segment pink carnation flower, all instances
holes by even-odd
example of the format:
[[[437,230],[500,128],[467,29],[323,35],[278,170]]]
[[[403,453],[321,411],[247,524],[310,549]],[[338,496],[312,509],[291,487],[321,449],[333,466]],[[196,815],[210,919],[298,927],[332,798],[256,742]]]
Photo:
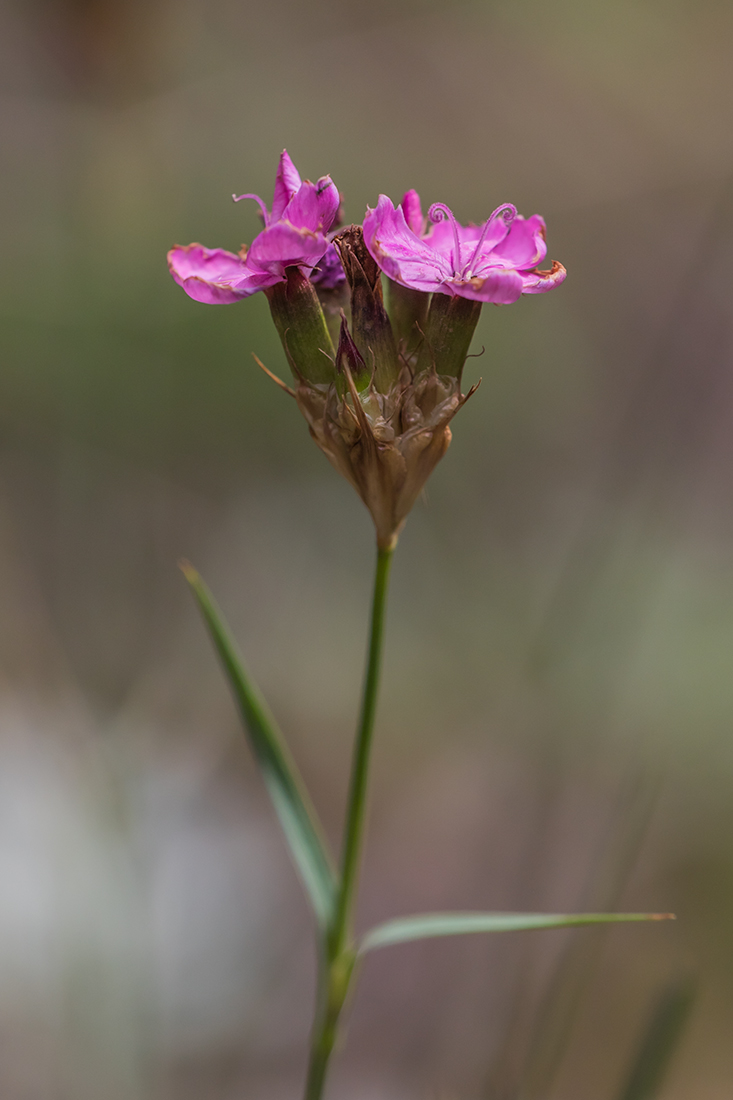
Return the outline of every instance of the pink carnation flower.
[[[308,275],[330,247],[327,235],[339,209],[339,193],[328,175],[314,183],[302,180],[285,149],[281,156],[276,177],[272,207],[269,211],[261,198],[253,194],[234,196],[235,201],[250,197],[260,205],[266,227],[254,240],[249,250],[245,248],[237,255],[222,249],[209,249],[197,243],[184,247],[176,246],[168,254],[168,265],[173,278],[195,300],[211,304],[231,303],[286,279],[285,268],[298,266]]]
[[[395,282],[422,292],[435,292],[498,304],[512,304],[523,294],[542,293],[562,283],[566,276],[565,268],[555,261],[550,271],[539,271],[536,266],[546,257],[545,222],[539,215],[524,219],[511,203],[498,207],[483,225],[460,226],[448,207],[440,203],[432,204],[424,221],[418,193],[411,189],[396,209],[388,196],[380,195],[376,210],[368,208],[363,227],[367,248],[382,270]]]

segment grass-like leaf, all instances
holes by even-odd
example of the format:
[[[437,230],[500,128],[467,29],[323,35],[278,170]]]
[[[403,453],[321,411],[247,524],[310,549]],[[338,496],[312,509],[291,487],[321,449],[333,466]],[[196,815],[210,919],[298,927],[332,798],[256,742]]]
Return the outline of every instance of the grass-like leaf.
[[[191,565],[185,561],[181,567],[195,597],[229,681],[253,750],[294,860],[319,923],[324,929],[329,923],[333,913],[337,889],[337,878],[324,836],[307,791],[276,722],[259,690],[246,670],[235,643],[203,580]]]
[[[361,955],[376,948],[428,938],[465,934],[507,932],[557,928],[608,923],[654,921],[674,919],[674,914],[613,913],[559,914],[449,912],[424,914],[395,919],[375,927],[362,937],[359,948]]]
[[[651,1100],[659,1094],[669,1065],[681,1040],[696,994],[695,983],[687,976],[670,983],[659,994],[629,1071],[627,1079],[620,1095],[620,1100]]]

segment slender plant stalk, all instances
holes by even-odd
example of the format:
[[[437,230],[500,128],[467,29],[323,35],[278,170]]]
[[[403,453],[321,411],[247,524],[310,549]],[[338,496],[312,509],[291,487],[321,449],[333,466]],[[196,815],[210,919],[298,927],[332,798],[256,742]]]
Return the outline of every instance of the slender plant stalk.
[[[353,912],[357,894],[363,839],[370,754],[378,694],[389,576],[393,550],[379,548],[377,556],[368,653],[360,717],[354,749],[342,858],[342,870],[334,921],[319,946],[319,971],[317,1001],[305,1095],[305,1100],[321,1100],[329,1060],[336,1040],[339,1019],[352,977],[356,955],[353,945]]]
[[[353,756],[346,825],[343,847],[341,886],[334,929],[334,947],[340,952],[350,938],[353,910],[356,898],[364,828],[366,799],[371,745],[375,718],[380,675],[387,593],[393,549],[378,549],[372,607],[369,645],[360,719]]]

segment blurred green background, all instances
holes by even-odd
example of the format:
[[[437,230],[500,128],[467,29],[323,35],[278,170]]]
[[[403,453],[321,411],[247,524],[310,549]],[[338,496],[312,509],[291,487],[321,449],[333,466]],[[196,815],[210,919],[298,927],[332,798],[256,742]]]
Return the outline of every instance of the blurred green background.
[[[330,1093],[345,1100],[641,1100],[624,1085],[654,1005],[695,1000],[658,1095],[666,1100],[729,1100],[733,1087],[733,674],[733,276],[733,7],[723,0],[281,1],[5,0],[0,12],[3,216],[0,523],[0,1091],[5,1100],[284,1100],[299,1094],[314,989],[309,915],[176,560],[188,556],[209,580],[289,737],[333,838],[338,836],[361,673],[372,566],[372,528],[364,508],[312,444],[296,408],[251,362],[253,350],[278,374],[286,370],[263,295],[225,309],[192,303],[166,274],[165,251],[176,241],[237,249],[259,230],[254,204],[231,204],[232,191],[270,195],[278,156],[285,145],[305,178],[331,173],[355,221],[382,191],[397,201],[409,186],[477,222],[503,201],[547,217],[549,253],[568,267],[568,282],[553,294],[484,310],[465,380],[484,382],[454,424],[454,442],[405,528],[395,565],[360,924],[425,908],[676,910],[675,925],[422,943],[377,954],[366,965]]]

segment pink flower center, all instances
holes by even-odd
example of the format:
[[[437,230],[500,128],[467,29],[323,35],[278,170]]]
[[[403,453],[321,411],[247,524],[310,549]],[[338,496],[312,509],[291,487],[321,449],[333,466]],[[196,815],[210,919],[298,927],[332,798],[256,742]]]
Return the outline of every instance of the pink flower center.
[[[489,227],[495,218],[501,218],[507,226],[511,225],[517,215],[517,209],[513,204],[507,203],[496,208],[484,225],[481,235],[472,255],[463,273],[463,276],[470,279],[473,266],[475,262],[486,237]]]
[[[495,209],[485,223],[478,241],[469,259],[464,266],[462,259],[458,222],[449,207],[441,203],[435,203],[429,208],[428,217],[434,224],[444,220],[449,220],[453,229],[454,248],[451,260],[454,279],[468,280],[473,277],[473,268],[489,230],[495,219],[501,218],[509,227],[517,216],[517,209],[512,203],[503,204]]]

